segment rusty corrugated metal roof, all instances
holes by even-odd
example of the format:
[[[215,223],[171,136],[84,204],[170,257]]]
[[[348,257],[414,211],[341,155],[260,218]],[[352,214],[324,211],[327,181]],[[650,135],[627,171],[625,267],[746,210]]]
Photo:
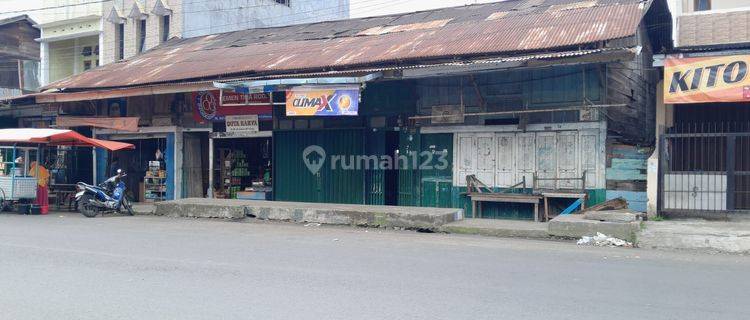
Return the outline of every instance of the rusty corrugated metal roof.
[[[367,66],[406,65],[434,61],[482,57],[498,57],[512,54],[542,52],[633,36],[651,0],[512,0],[501,2],[449,8],[396,15],[247,30],[186,39],[177,39],[128,60],[110,64],[49,84],[47,88],[87,89],[132,86],[188,80],[217,78],[232,75],[270,75],[297,72],[310,72],[353,69]]]

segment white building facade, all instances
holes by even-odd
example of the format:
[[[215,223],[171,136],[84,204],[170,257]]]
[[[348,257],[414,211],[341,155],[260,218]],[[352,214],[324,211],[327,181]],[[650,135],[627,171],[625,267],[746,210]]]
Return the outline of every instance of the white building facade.
[[[178,0],[117,0],[100,2],[87,0],[43,0],[43,7],[48,8],[39,14],[39,25],[41,33],[40,81],[42,85],[109,63],[128,58],[154,47],[172,38],[186,38],[253,28],[269,27],[349,18],[349,0],[218,0],[214,1]]]
[[[247,29],[277,26],[331,20],[345,19],[349,17],[349,0],[220,0],[216,1],[174,0],[117,0],[104,3],[102,22],[101,64],[106,64],[128,58],[150,49],[172,38],[186,38]]]
[[[101,16],[103,4],[85,0],[43,0],[43,7],[50,8],[39,13],[37,19],[41,33],[41,37],[37,39],[40,43],[40,84],[44,85],[71,75],[80,73],[95,67],[99,64],[99,50],[102,29]]]

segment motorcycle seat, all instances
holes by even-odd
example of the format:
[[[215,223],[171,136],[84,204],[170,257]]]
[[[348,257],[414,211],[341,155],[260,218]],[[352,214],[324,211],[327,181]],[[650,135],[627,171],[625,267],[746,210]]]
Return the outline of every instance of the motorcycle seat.
[[[100,186],[93,185],[82,182],[77,183],[82,186],[87,188],[91,188],[95,189],[104,190],[104,188]]]

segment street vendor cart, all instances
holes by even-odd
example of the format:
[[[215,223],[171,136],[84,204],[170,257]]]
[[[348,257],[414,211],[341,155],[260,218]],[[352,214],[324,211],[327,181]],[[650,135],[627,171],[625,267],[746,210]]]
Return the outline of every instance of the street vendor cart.
[[[41,179],[46,179],[45,175],[40,175],[40,165],[42,161],[42,146],[61,146],[98,147],[113,151],[125,149],[134,149],[133,144],[89,138],[71,130],[61,129],[45,129],[23,128],[21,129],[0,129],[0,208],[5,210],[14,207],[24,206],[37,201],[38,189]]]

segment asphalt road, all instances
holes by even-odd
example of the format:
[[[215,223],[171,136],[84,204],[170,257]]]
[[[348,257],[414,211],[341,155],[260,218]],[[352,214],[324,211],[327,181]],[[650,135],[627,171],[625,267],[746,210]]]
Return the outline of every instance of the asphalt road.
[[[148,217],[104,217],[89,219],[77,215],[21,216],[0,214],[0,319],[447,319],[745,319],[750,313],[750,257],[719,256],[627,249],[581,247],[567,243],[389,231],[340,227],[307,227],[299,225],[271,223],[245,223]]]

